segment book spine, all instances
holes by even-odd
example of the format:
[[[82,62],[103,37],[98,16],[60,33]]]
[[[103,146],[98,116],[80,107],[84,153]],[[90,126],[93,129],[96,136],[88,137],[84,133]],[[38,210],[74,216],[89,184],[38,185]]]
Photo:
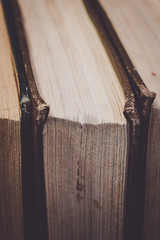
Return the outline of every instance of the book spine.
[[[20,89],[20,103],[22,116],[21,123],[22,158],[22,177],[23,199],[23,208],[24,230],[24,239],[31,239],[48,240],[48,232],[47,219],[46,206],[45,191],[44,178],[43,155],[43,142],[42,135],[43,127],[48,115],[49,108],[45,102],[41,98],[38,92],[35,82],[31,66],[25,33],[23,26],[23,21],[18,3],[17,1],[7,0],[8,1],[2,0],[3,7],[7,24],[9,34],[18,77]]]

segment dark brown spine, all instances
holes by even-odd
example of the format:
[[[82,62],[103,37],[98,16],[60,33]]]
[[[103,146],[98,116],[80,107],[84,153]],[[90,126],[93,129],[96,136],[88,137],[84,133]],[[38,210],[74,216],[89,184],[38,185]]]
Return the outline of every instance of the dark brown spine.
[[[4,10],[9,34],[18,76],[20,87],[20,101],[22,114],[21,125],[22,153],[22,167],[23,201],[24,229],[24,237],[26,240],[31,239],[48,240],[47,214],[46,209],[45,189],[44,178],[43,153],[43,140],[42,136],[43,126],[48,116],[49,108],[39,95],[35,82],[30,61],[29,53],[23,24],[23,20],[17,0],[2,0]]]

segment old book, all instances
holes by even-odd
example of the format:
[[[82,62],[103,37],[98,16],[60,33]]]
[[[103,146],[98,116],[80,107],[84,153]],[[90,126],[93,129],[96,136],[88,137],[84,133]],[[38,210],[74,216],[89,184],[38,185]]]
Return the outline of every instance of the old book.
[[[153,104],[151,115],[149,132],[148,145],[146,175],[145,207],[143,233],[144,231],[144,239],[152,239],[159,240],[160,211],[160,204],[159,175],[160,169],[159,165],[160,155],[159,147],[160,137],[160,126],[159,122],[160,110],[160,87],[159,80],[160,72],[159,65],[160,55],[158,50],[160,41],[160,20],[159,16],[160,6],[160,1],[143,0],[139,1],[123,1],[99,0],[99,2],[104,11],[108,16],[118,36],[134,66],[134,70],[131,70],[130,75],[137,71],[149,89],[156,92],[157,96]],[[114,42],[120,52],[122,59],[127,71],[127,62],[118,45]],[[107,23],[104,17],[102,21]],[[134,224],[133,226],[133,231],[135,231]]]
[[[50,106],[49,118],[44,126],[43,135],[44,165],[47,210],[49,239],[106,239],[111,237],[115,240],[117,235],[122,236],[124,204],[125,204],[125,184],[128,147],[129,137],[127,127],[127,122],[123,114],[123,110],[125,103],[125,99],[123,91],[117,76],[96,31],[92,22],[87,15],[84,5],[81,1],[50,1],[46,2],[42,1],[19,1],[20,8],[23,16],[28,45],[31,61],[36,83],[41,96]],[[30,18],[28,18],[28,12],[32,9]],[[38,50],[41,45],[41,51]]]
[[[154,93],[149,91],[128,56],[110,22],[101,6],[97,1],[82,0],[54,0],[42,1],[7,0],[3,2],[17,70],[20,79],[22,69],[24,79],[28,85],[32,106],[28,112],[32,113],[30,119],[32,124],[25,127],[24,139],[26,139],[27,127],[30,132],[28,139],[23,146],[23,157],[26,164],[28,157],[26,147],[30,141],[32,155],[28,158],[33,160],[33,170],[31,191],[27,187],[27,173],[24,169],[25,180],[24,201],[24,228],[30,239],[87,239],[141,239],[143,221],[145,188],[145,175],[148,131],[151,105],[155,97]],[[20,80],[20,93],[23,97],[22,82]],[[50,112],[47,120],[48,108],[45,102],[50,105]],[[33,238],[32,234],[32,221],[35,227]],[[34,205],[29,201],[34,200]]]
[[[18,1],[23,18],[31,64],[38,89],[42,97],[50,106],[49,116],[44,126],[43,135],[44,166],[46,199],[49,239],[101,239],[122,237],[125,199],[127,157],[129,145],[129,136],[127,122],[123,114],[123,110],[125,103],[125,98],[123,90],[115,71],[95,29],[94,25],[88,16],[82,1]],[[18,20],[20,19],[19,12],[13,3],[13,9]],[[42,230],[44,226],[41,224],[38,230]],[[26,73],[28,74],[29,69],[27,64]],[[21,47],[24,48],[23,44],[20,40]],[[43,232],[38,239],[42,239]],[[31,13],[28,19],[28,12]],[[20,33],[18,37],[22,39]]]
[[[22,202],[22,178],[21,147],[21,125],[20,121],[21,115],[19,103],[19,91],[14,62],[8,36],[6,25],[3,14],[1,2],[0,3],[0,87],[0,153],[0,240],[10,240],[12,239],[23,240],[23,225]]]

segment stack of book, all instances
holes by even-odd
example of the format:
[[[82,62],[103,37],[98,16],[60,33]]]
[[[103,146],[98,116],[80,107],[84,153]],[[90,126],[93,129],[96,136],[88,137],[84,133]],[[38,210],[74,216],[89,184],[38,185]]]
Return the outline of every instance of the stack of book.
[[[160,122],[160,55],[159,51],[160,39],[160,2],[148,0],[41,0],[0,0],[0,7],[0,108],[0,240],[133,240],[159,240],[160,212]]]

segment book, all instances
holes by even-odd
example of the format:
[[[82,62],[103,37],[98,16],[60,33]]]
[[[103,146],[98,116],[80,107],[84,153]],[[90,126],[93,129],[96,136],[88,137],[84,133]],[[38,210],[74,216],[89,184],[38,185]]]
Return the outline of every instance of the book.
[[[1,2],[0,3],[0,70],[0,114],[0,181],[0,239],[4,240],[9,240],[13,239],[22,240],[23,238],[23,222],[22,199],[22,176],[21,145],[21,113],[19,103],[19,91],[16,70],[12,53],[8,35]]]
[[[81,1],[63,1],[63,3],[58,1],[46,3],[42,1],[19,1],[20,8],[24,19],[24,24],[32,66],[36,83],[41,96],[50,106],[50,111],[48,119],[44,126],[43,134],[44,166],[46,194],[47,215],[48,223],[49,239],[97,239],[116,238],[117,234],[122,235],[124,203],[125,174],[128,146],[128,137],[127,122],[123,114],[123,109],[125,102],[124,94],[118,78],[95,30],[93,24],[87,15],[84,5]],[[28,13],[32,8],[32,16],[28,19]],[[39,44],[44,51],[39,51]]]
[[[94,27],[94,25],[88,16],[82,1],[72,2],[74,1],[58,2],[48,2],[48,5],[42,1],[35,2],[18,1],[23,18],[24,27],[26,34],[31,63],[36,83],[41,96],[50,106],[50,111],[48,119],[44,126],[43,134],[44,166],[46,197],[47,212],[49,239],[57,238],[64,239],[88,239],[92,236],[96,239],[100,235],[100,239],[111,237],[116,239],[117,235],[122,236],[123,220],[123,215],[125,203],[125,188],[126,170],[128,147],[128,129],[127,122],[123,114],[123,110],[125,103],[125,97],[116,73]],[[27,12],[32,9],[32,14],[30,18],[27,17]],[[39,51],[39,43],[44,51]],[[66,7],[69,11],[64,11]],[[39,229],[43,229],[42,224]],[[42,238],[42,233],[38,237]]]
[[[135,69],[139,74],[149,89],[157,94],[152,107],[149,130],[147,155],[146,178],[145,208],[143,232],[144,232],[144,239],[159,239],[160,210],[159,201],[160,203],[159,186],[159,161],[160,157],[159,146],[159,141],[160,137],[159,132],[159,125],[160,103],[159,98],[160,94],[159,75],[159,60],[160,56],[158,51],[160,39],[159,32],[159,26],[160,22],[159,17],[160,3],[157,1],[118,1],[100,0],[99,2],[105,12],[108,16],[118,36],[134,66]]]

